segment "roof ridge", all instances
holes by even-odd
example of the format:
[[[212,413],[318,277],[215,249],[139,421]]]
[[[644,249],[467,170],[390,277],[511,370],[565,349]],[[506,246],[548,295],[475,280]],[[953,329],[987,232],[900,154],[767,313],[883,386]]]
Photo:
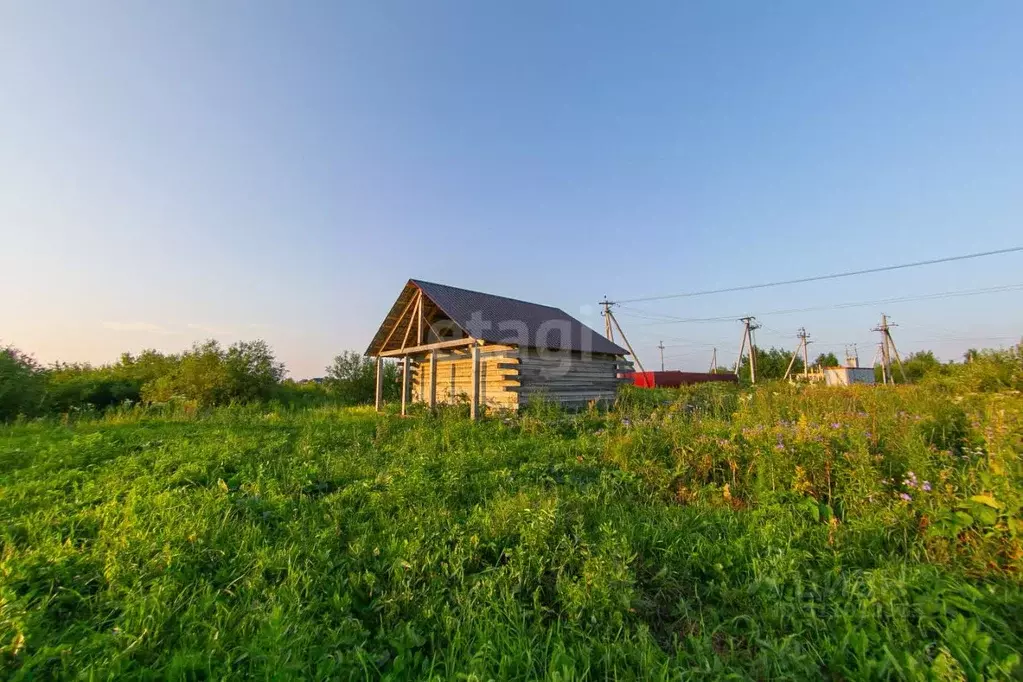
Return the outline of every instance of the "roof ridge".
[[[567,316],[572,317],[560,308],[506,296],[468,289],[460,287],[418,279],[410,278],[409,281],[417,285],[423,284],[431,286],[443,287],[448,289],[452,289],[494,298],[498,298],[537,307],[546,308],[558,311]]]

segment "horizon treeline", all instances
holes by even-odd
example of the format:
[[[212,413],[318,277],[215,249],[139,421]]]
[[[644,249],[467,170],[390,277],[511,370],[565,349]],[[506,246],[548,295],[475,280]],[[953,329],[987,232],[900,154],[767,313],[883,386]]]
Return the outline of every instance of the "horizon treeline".
[[[373,403],[375,395],[375,361],[354,351],[342,351],[325,370],[323,380],[297,382],[286,377],[286,368],[264,340],[242,341],[226,346],[212,339],[196,343],[180,353],[165,353],[150,349],[134,354],[124,352],[116,362],[102,365],[56,362],[46,367],[15,346],[0,346],[0,422],[20,417],[30,418],[138,404],[153,405],[184,402],[200,407],[242,403],[277,401],[289,405],[333,404],[342,406]],[[968,391],[1023,390],[1023,343],[1001,349],[969,349],[961,361],[940,362],[928,349],[909,354],[902,361],[902,369],[893,367],[896,383],[928,382],[945,385],[949,390]],[[793,351],[772,348],[757,350],[759,381],[781,380]],[[393,400],[400,398],[399,372],[395,362],[384,362],[384,399]],[[814,365],[839,364],[833,355],[819,355]],[[748,375],[747,359],[738,369],[742,382]],[[797,356],[792,373],[802,372],[802,360]]]
[[[165,353],[150,349],[135,354],[124,352],[116,362],[102,365],[57,362],[45,367],[27,353],[12,346],[0,346],[0,422],[23,416],[28,418],[137,404],[157,405],[175,402],[189,402],[199,407],[266,401],[303,405],[320,404],[355,405],[371,402],[375,394],[375,362],[353,351],[344,351],[326,368],[323,380],[318,382],[297,382],[287,378],[285,364],[277,360],[271,347],[264,340],[244,341],[225,346],[213,339],[196,343],[181,353]],[[384,393],[387,400],[399,397],[398,372],[393,363],[385,363]]]

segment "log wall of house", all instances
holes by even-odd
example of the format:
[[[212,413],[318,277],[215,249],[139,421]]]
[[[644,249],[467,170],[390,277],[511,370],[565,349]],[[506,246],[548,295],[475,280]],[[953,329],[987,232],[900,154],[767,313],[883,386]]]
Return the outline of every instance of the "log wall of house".
[[[486,345],[480,348],[480,403],[494,409],[514,409],[526,405],[532,398],[539,397],[568,406],[581,406],[593,400],[613,401],[623,380],[618,378],[619,371],[631,370],[631,364],[616,356],[563,351],[540,351],[509,346]],[[472,357],[469,348],[437,352],[437,404],[450,404],[470,401],[472,393]],[[429,353],[415,356],[412,374],[412,401],[428,403],[432,368]]]
[[[618,387],[622,382],[617,376],[623,362],[617,356],[564,351],[538,351],[534,349],[520,349],[518,354],[520,386],[518,390],[520,404],[527,404],[531,398],[539,396],[566,406],[580,406],[591,401],[615,401]]]
[[[480,348],[480,404],[499,409],[514,409],[518,407],[518,349],[510,346],[489,345]],[[471,351],[467,349],[437,352],[437,379],[436,398],[438,404],[450,404],[470,401],[472,393],[472,362]],[[432,368],[429,353],[416,357],[412,384],[412,400],[418,402],[428,402]]]

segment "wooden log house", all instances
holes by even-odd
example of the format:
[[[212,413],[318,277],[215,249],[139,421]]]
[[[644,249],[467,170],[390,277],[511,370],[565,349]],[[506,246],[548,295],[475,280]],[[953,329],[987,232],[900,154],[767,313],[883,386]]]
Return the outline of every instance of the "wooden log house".
[[[539,396],[566,406],[579,406],[594,401],[613,401],[623,373],[632,369],[625,350],[558,308],[417,280],[410,279],[393,305],[365,353],[377,359],[376,408],[381,409],[384,358],[401,359],[402,414],[406,414],[408,401],[426,402],[432,408],[438,404],[468,402],[474,420],[483,404],[492,409],[517,409]]]

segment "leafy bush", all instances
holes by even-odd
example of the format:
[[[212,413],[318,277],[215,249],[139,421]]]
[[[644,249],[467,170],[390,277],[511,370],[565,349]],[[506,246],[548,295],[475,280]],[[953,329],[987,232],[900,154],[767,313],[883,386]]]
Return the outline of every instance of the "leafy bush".
[[[276,361],[272,351],[264,341],[242,342],[234,344],[225,350],[215,339],[193,345],[191,350],[184,352],[171,371],[142,386],[142,398],[148,402],[165,402],[176,396],[196,401],[201,406],[221,405],[236,401],[264,400],[271,398],[285,373],[284,365]]]
[[[954,393],[996,392],[1008,390],[1023,391],[1023,342],[1007,349],[972,350],[967,353],[965,362],[942,365],[940,372],[929,373],[924,379],[924,383]]]
[[[122,375],[113,367],[94,368],[86,364],[56,364],[47,373],[47,388],[46,405],[51,410],[59,412],[67,412],[73,409],[89,406],[101,409],[122,403],[126,401],[139,402],[141,395],[142,382]]]
[[[46,384],[45,375],[37,362],[30,356],[11,346],[0,347],[0,421],[10,420],[20,415],[33,416],[42,411]]]
[[[371,404],[375,402],[376,380],[376,361],[353,351],[345,351],[335,357],[332,364],[326,368],[326,387],[341,405]],[[385,361],[383,365],[383,400],[394,400],[400,398],[399,372],[396,363]]]

